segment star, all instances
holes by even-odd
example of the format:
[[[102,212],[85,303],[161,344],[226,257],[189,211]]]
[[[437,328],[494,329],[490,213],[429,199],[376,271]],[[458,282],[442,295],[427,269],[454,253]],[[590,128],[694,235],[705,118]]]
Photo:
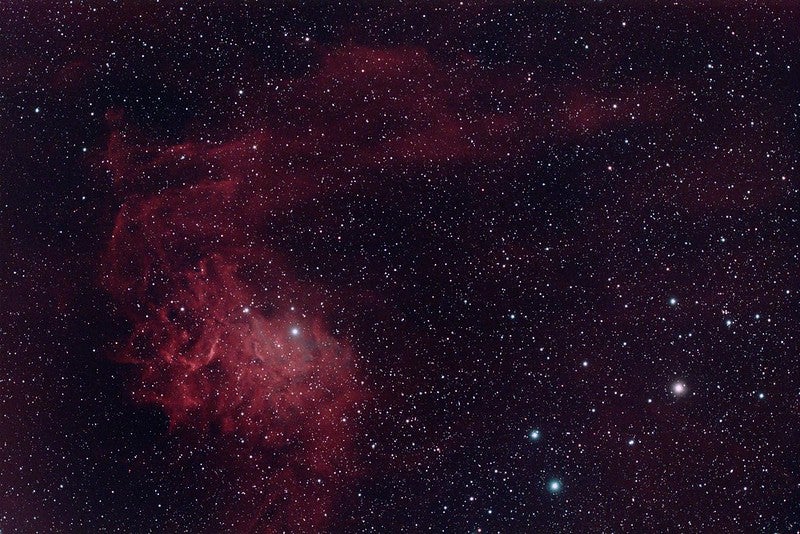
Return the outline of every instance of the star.
[[[552,479],[548,482],[547,487],[548,491],[552,494],[554,494],[560,492],[563,486],[562,485],[561,481],[557,479]]]

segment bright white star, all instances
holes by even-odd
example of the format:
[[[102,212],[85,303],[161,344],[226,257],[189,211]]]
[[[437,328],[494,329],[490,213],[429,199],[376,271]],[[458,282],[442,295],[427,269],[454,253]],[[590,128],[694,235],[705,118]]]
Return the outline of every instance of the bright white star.
[[[680,381],[676,381],[678,382],[673,383],[672,388],[671,388],[674,395],[679,396],[680,396],[686,393],[687,389],[686,384]]]

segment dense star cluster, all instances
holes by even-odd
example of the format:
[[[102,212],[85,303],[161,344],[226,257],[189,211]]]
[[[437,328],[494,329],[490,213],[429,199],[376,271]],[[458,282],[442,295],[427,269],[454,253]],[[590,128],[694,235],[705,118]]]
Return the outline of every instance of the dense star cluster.
[[[800,8],[794,2],[509,2],[353,3],[9,0],[0,9],[0,532],[365,532],[797,532],[800,528],[800,232],[798,193],[800,90]]]

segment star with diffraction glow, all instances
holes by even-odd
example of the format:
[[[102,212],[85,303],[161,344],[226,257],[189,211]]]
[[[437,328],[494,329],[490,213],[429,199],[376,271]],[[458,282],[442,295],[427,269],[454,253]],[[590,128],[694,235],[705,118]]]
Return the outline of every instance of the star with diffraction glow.
[[[681,381],[677,381],[672,384],[671,389],[675,396],[682,396],[687,393],[687,387],[685,383]]]

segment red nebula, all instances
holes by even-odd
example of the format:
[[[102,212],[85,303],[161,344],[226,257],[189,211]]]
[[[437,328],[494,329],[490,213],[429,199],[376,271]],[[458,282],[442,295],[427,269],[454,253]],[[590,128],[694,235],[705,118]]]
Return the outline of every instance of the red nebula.
[[[132,394],[136,400],[160,407],[169,418],[170,428],[207,436],[230,436],[250,449],[244,456],[258,458],[256,475],[251,462],[241,462],[242,491],[259,488],[248,509],[219,510],[221,527],[253,531],[320,531],[329,522],[337,494],[309,482],[325,479],[334,487],[343,485],[359,467],[353,444],[357,431],[354,425],[369,394],[362,382],[351,345],[330,333],[325,303],[336,297],[336,290],[300,280],[277,244],[282,227],[295,209],[321,205],[329,195],[383,188],[381,169],[463,159],[496,158],[498,135],[513,122],[510,118],[478,109],[466,119],[464,110],[474,108],[475,90],[465,89],[460,99],[445,98],[457,80],[421,49],[407,48],[380,50],[350,47],[325,55],[318,70],[287,83],[290,106],[275,105],[223,143],[188,141],[168,146],[137,140],[120,110],[106,113],[112,130],[104,160],[122,199],[105,257],[103,282],[132,323],[132,332],[118,358],[139,370]],[[226,467],[237,469],[236,460],[226,460]],[[273,109],[293,109],[291,115]]]
[[[282,255],[268,245],[272,216],[306,198],[302,191],[290,195],[291,175],[260,168],[255,182],[238,174],[247,164],[234,165],[242,143],[234,142],[220,148],[185,145],[156,149],[127,147],[122,134],[113,133],[106,159],[121,190],[127,191],[104,258],[104,282],[132,324],[132,332],[118,358],[139,370],[132,394],[137,401],[159,406],[169,418],[170,429],[211,437],[229,436],[256,461],[255,470],[242,477],[259,485],[258,497],[234,510],[218,510],[221,525],[249,531],[317,531],[327,524],[336,495],[309,482],[324,479],[335,486],[349,479],[353,473],[355,420],[367,394],[356,368],[353,350],[346,340],[334,338],[326,325],[325,300],[330,292],[295,278]],[[237,461],[238,454],[227,454],[221,463],[239,473],[255,469],[252,462]],[[256,191],[264,195],[261,203],[252,199]]]

